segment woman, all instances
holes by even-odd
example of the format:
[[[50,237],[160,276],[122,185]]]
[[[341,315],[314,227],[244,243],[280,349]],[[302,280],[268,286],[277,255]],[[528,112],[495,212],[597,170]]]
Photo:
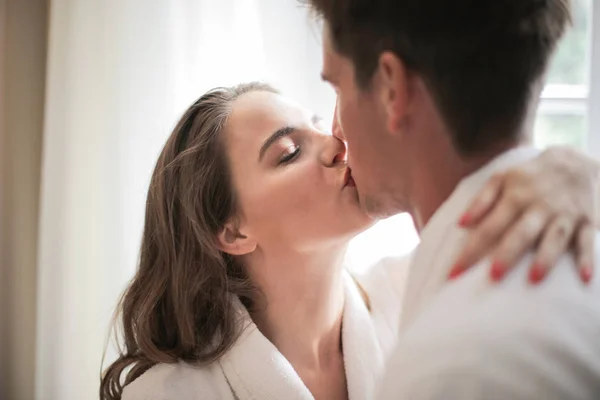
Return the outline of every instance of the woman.
[[[401,301],[404,270],[401,261],[383,261],[363,278],[352,278],[342,265],[348,241],[373,223],[360,209],[352,177],[345,165],[345,144],[324,131],[320,120],[267,85],[255,83],[211,91],[200,98],[183,116],[162,151],[150,184],[139,269],[118,306],[126,344],[119,358],[104,373],[101,386],[101,399],[147,400],[152,399],[366,399],[371,396],[386,358],[394,343]],[[520,205],[522,211],[531,203]]]

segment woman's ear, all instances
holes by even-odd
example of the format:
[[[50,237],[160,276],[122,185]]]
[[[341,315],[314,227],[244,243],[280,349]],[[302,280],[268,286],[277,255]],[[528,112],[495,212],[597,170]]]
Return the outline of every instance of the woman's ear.
[[[219,233],[217,237],[217,244],[220,250],[230,255],[237,256],[245,255],[251,253],[256,249],[257,245],[256,241],[241,232],[237,224],[233,221],[227,223]]]

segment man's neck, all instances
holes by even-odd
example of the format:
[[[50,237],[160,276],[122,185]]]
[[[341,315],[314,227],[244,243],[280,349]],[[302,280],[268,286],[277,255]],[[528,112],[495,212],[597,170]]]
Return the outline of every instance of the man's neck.
[[[498,156],[520,145],[520,143],[512,143],[500,145],[479,155],[471,157],[462,157],[452,148],[448,149],[436,148],[432,149],[436,154],[429,157],[432,161],[424,164],[419,168],[415,170],[417,175],[411,198],[411,213],[416,227],[419,232],[424,228],[438,209],[451,195],[462,180],[480,169]],[[421,184],[417,182],[427,182],[427,184]]]

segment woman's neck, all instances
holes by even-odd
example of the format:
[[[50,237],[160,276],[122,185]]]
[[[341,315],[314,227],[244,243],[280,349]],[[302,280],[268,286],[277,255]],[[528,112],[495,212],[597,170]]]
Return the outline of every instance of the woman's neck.
[[[251,278],[263,293],[265,300],[251,316],[261,331],[294,366],[314,370],[326,369],[328,365],[339,360],[341,353],[341,330],[344,301],[343,264],[345,246],[339,249],[330,249],[317,254],[288,254],[284,257],[270,258],[255,254],[249,268]]]

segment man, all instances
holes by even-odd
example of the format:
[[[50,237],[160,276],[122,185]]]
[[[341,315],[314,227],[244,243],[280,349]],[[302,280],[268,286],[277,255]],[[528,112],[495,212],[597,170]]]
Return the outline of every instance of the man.
[[[486,261],[449,283],[448,275],[464,268],[452,265],[465,237],[455,222],[485,182],[495,173],[531,159],[537,152],[527,145],[547,65],[570,19],[569,0],[310,0],[312,6],[324,19],[324,55],[323,78],[331,83],[338,93],[338,114],[349,149],[349,162],[363,207],[374,217],[384,217],[403,211],[411,212],[422,239],[413,261],[397,350],[391,355],[380,399],[600,399],[600,279],[589,277],[585,286],[572,272],[576,261],[564,256],[545,284],[533,290],[524,288],[531,255],[523,258],[515,273],[498,286],[488,282]],[[560,219],[551,227],[556,240],[569,237],[575,227]],[[593,229],[586,230],[584,241],[596,241],[594,257],[600,258],[600,244]],[[544,216],[534,214],[524,222],[533,232]],[[546,265],[536,265],[529,278],[536,280],[544,276]],[[500,263],[491,267],[498,277],[506,271]]]

